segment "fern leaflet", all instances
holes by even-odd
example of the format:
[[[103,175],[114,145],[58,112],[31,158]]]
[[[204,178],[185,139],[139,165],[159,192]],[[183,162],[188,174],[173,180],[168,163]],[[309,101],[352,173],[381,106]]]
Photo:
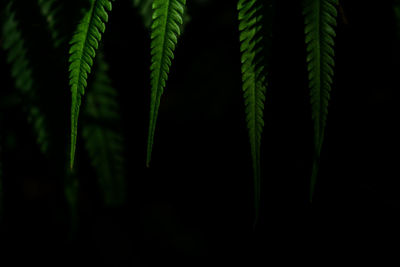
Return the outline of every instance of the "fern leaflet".
[[[151,94],[150,117],[149,131],[147,151],[147,160],[146,165],[149,166],[153,144],[157,117],[160,103],[160,100],[168,78],[169,69],[171,65],[177,40],[181,32],[180,27],[183,23],[183,18],[186,0],[154,0],[153,5],[153,15],[151,39],[151,53],[152,57],[151,72]]]
[[[251,152],[253,164],[254,186],[255,208],[255,222],[257,222],[260,203],[260,150],[261,138],[264,124],[263,115],[267,82],[266,81],[266,74],[263,63],[264,59],[264,52],[263,35],[260,34],[263,26],[262,22],[263,16],[260,11],[263,10],[263,4],[258,0],[239,0],[237,5],[241,46],[240,47],[242,68],[242,86],[246,110],[246,118],[251,148]]]
[[[105,29],[105,24],[108,20],[108,13],[112,8],[111,0],[90,0],[91,4],[89,9],[80,23],[70,43],[71,44],[69,61],[70,65],[69,69],[70,73],[70,81],[72,97],[71,116],[71,137],[70,160],[70,167],[73,168],[75,154],[77,135],[78,120],[81,98],[84,94],[85,89],[87,85],[87,78],[90,73],[98,46]]]
[[[314,193],[316,180],[318,171],[319,161],[327,118],[328,110],[328,105],[334,72],[334,44],[337,11],[338,0],[305,0],[303,12],[305,19],[305,39],[307,50],[308,77],[312,110],[312,118],[314,122],[314,160],[310,188],[310,199],[311,201]]]
[[[25,46],[25,42],[19,28],[19,24],[16,18],[16,15],[11,2],[6,7],[3,13],[4,19],[2,31],[3,42],[2,46],[7,53],[7,61],[11,66],[11,75],[14,80],[15,87],[23,98],[25,102],[25,108],[28,115],[28,122],[32,125],[35,132],[37,141],[42,153],[46,153],[48,149],[48,140],[49,140],[44,116],[40,108],[33,103],[35,102],[34,95],[34,82],[33,73],[31,67],[31,63],[28,57],[28,52]]]
[[[91,88],[88,94],[84,112],[86,122],[83,128],[83,136],[85,140],[86,148],[91,159],[92,164],[96,171],[99,182],[99,186],[103,193],[106,206],[117,206],[123,204],[125,197],[125,185],[123,147],[123,138],[119,131],[115,130],[119,125],[120,119],[117,98],[117,93],[111,85],[111,82],[107,74],[108,66],[100,53],[97,59],[96,70]]]

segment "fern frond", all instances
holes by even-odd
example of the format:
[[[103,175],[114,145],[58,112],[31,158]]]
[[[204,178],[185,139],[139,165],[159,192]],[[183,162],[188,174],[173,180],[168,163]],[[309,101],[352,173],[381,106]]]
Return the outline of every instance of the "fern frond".
[[[90,0],[91,4],[89,9],[80,23],[70,43],[71,44],[69,61],[70,65],[69,69],[70,73],[70,81],[72,97],[71,116],[71,137],[70,160],[70,167],[73,168],[75,153],[77,136],[78,120],[81,98],[84,94],[85,89],[87,85],[87,78],[90,73],[98,46],[105,29],[105,24],[108,20],[108,12],[110,12],[112,8],[112,1],[108,0]]]
[[[240,47],[241,54],[242,86],[245,104],[246,118],[249,136],[253,165],[254,185],[255,211],[256,223],[258,217],[260,202],[260,177],[260,150],[262,133],[264,125],[263,113],[264,111],[266,87],[267,87],[266,74],[264,63],[265,46],[263,40],[264,36],[260,34],[263,27],[262,21],[264,16],[260,11],[264,10],[262,1],[256,0],[239,0],[237,5],[241,46]]]
[[[310,200],[312,200],[318,171],[319,160],[323,141],[328,112],[328,106],[333,79],[334,71],[333,69],[335,64],[334,57],[334,39],[336,35],[335,28],[337,23],[336,21],[338,0],[305,0],[303,12],[305,19],[305,39],[307,50],[307,61],[309,85],[312,110],[312,118],[314,122],[314,163],[311,180],[310,191]]]
[[[107,74],[108,66],[100,53],[97,59],[96,70],[94,73],[94,79],[89,92],[88,92],[84,109],[85,121],[83,128],[83,136],[88,153],[99,180],[99,186],[103,194],[106,206],[118,206],[124,203],[125,197],[124,157],[123,155],[124,141],[122,135],[118,130],[120,121],[119,108],[116,90],[111,86],[111,82]]]
[[[151,77],[151,94],[150,117],[149,133],[147,151],[147,160],[146,165],[149,166],[153,144],[157,118],[160,100],[167,82],[169,70],[174,56],[174,52],[177,41],[181,31],[180,28],[183,23],[184,12],[186,4],[186,0],[154,0],[153,5],[153,15],[151,39]]]
[[[4,10],[3,15],[3,19],[4,19],[2,31],[3,43],[3,48],[7,53],[7,61],[11,66],[11,75],[14,81],[15,87],[26,102],[25,108],[28,115],[28,122],[33,125],[39,147],[43,153],[46,153],[48,148],[48,137],[47,128],[44,115],[41,111],[39,107],[34,104],[34,79],[30,61],[28,57],[28,52],[25,46],[25,42],[19,27],[19,26],[11,1]]]

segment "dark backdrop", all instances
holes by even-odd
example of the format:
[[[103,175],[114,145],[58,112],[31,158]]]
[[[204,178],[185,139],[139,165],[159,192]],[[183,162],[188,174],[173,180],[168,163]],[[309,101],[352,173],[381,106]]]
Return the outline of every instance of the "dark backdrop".
[[[100,206],[99,193],[92,187],[96,181],[83,147],[78,146],[79,159],[78,168],[82,172],[80,200],[80,227],[75,239],[69,240],[62,189],[56,185],[51,174],[6,177],[9,217],[0,243],[4,246],[0,254],[12,260],[30,262],[123,266],[148,266],[171,263],[186,266],[239,263],[249,267],[258,262],[268,263],[274,260],[312,262],[322,255],[327,262],[347,256],[368,258],[376,253],[375,247],[386,244],[382,240],[395,238],[396,216],[400,207],[398,168],[397,92],[399,85],[399,44],[391,1],[381,1],[369,6],[363,1],[341,1],[343,11],[338,18],[335,77],[320,171],[314,203],[308,204],[308,193],[313,141],[305,59],[305,49],[300,1],[278,1],[274,25],[273,52],[265,114],[265,127],[262,146],[262,209],[259,226],[253,231],[253,208],[251,159],[246,127],[241,87],[240,60],[237,25],[236,1],[187,1],[190,19],[179,42],[166,90],[161,102],[151,167],[145,169],[145,160],[150,92],[149,84],[150,40],[139,16],[134,13],[129,1],[117,1],[104,36],[105,55],[110,65],[110,74],[120,96],[126,141],[129,201],[123,208],[106,210]],[[23,140],[29,126],[17,126],[13,135],[21,144],[13,156],[3,155],[10,166],[27,166],[41,170],[34,140]],[[17,119],[24,120],[23,115],[11,115]],[[356,248],[363,248],[362,254],[355,253]],[[1,53],[2,65],[6,61]]]

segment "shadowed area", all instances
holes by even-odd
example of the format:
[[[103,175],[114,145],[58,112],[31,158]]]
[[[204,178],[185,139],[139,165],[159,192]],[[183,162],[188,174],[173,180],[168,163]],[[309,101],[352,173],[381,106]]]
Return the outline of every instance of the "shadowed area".
[[[161,101],[150,168],[145,168],[147,135],[150,104],[150,37],[139,12],[134,11],[131,1],[115,1],[103,39],[104,60],[109,64],[108,74],[118,94],[125,154],[127,202],[119,207],[105,208],[96,175],[82,137],[78,137],[75,175],[79,181],[79,227],[71,234],[69,208],[64,196],[64,175],[67,159],[70,96],[66,58],[48,68],[42,63],[53,60],[51,52],[31,55],[38,73],[54,68],[54,72],[44,72],[49,79],[41,88],[40,102],[44,102],[54,140],[50,156],[42,155],[21,105],[24,100],[16,91],[4,50],[0,50],[0,99],[1,175],[4,200],[4,221],[0,223],[0,267],[5,262],[22,263],[125,266],[153,266],[172,263],[181,266],[229,265],[258,266],[279,260],[286,263],[319,262],[316,255],[322,256],[322,263],[348,258],[373,257],[378,246],[385,246],[384,239],[396,240],[400,207],[400,183],[398,178],[398,135],[397,123],[400,62],[400,38],[392,1],[381,1],[369,6],[362,1],[340,1],[335,53],[336,66],[320,168],[313,205],[308,202],[313,150],[313,127],[309,97],[304,38],[304,24],[300,1],[277,2],[274,24],[270,78],[270,85],[266,92],[265,123],[261,146],[261,169],[262,183],[260,223],[253,232],[253,177],[241,82],[240,56],[236,1],[189,0],[187,13],[190,18],[179,40],[167,85]],[[41,27],[34,14],[25,16],[22,24],[32,31]],[[27,37],[30,51],[46,40]],[[79,22],[74,15],[70,19],[71,24]],[[362,249],[362,255],[355,252],[354,247]],[[394,246],[385,253],[393,254]]]

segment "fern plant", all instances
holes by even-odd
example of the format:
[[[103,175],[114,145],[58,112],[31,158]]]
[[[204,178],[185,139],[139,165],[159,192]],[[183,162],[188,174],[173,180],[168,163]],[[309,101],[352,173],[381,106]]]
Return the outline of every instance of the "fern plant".
[[[183,18],[186,2],[186,0],[154,0],[153,5],[153,17],[151,33],[151,53],[152,57],[151,62],[151,95],[150,114],[149,133],[147,151],[147,167],[150,163],[152,150],[153,146],[156,123],[160,102],[168,77],[169,69],[171,65],[174,54],[173,54],[181,31],[180,28],[183,23]]]
[[[71,44],[70,53],[70,81],[72,96],[71,119],[71,137],[70,160],[70,167],[73,168],[77,136],[78,121],[79,111],[81,103],[81,99],[84,94],[87,83],[88,75],[90,74],[93,63],[102,35],[105,30],[105,24],[108,20],[108,13],[112,8],[111,0],[91,0],[89,9],[80,23],[77,30],[70,43]]]
[[[71,90],[72,98],[70,120],[71,127],[70,140],[69,168],[73,168],[78,135],[81,133],[92,166],[97,175],[105,206],[115,206],[122,205],[126,198],[124,139],[120,130],[121,117],[119,113],[118,92],[113,86],[108,73],[107,51],[95,61],[112,7],[113,0],[98,0],[76,1],[81,3],[71,6],[78,11],[87,3],[89,8],[84,9],[82,18],[72,36],[64,27],[68,24],[72,27],[77,26],[70,21],[64,20],[69,14],[62,9],[70,2],[58,0],[39,0],[35,3],[42,18],[46,22],[53,49],[48,51],[50,57],[54,57],[61,62],[68,61],[68,67],[63,66],[65,71],[70,73],[64,86]],[[252,161],[252,168],[254,184],[254,204],[256,223],[261,211],[261,173],[263,165],[261,154],[266,94],[269,87],[270,66],[268,56],[272,30],[271,16],[272,0],[238,0],[235,4],[237,14],[240,51],[241,58],[236,58],[241,65],[243,99],[245,104],[245,114]],[[310,187],[311,200],[315,189],[327,121],[330,92],[333,84],[337,6],[339,0],[304,0],[303,7],[306,59],[312,114],[314,138],[314,154]],[[185,21],[186,0],[133,0],[132,2],[144,19],[144,25],[150,28],[150,81],[151,91],[146,163],[148,167],[151,160],[160,102],[166,86],[176,47]],[[41,152],[46,155],[51,144],[48,117],[41,104],[41,83],[34,74],[35,68],[30,56],[36,52],[29,49],[24,33],[15,3],[22,5],[22,1],[10,0],[2,11],[2,33],[1,44],[10,69],[9,74],[22,100],[22,106],[35,133]],[[65,195],[73,209],[77,209],[79,187],[78,174],[63,170],[66,176]],[[82,131],[78,131],[78,119],[82,102],[84,107]],[[70,40],[69,51],[64,51],[66,40]],[[61,91],[63,87],[61,83],[53,86]],[[62,113],[52,117],[62,120]],[[86,102],[82,100],[88,87]],[[2,185],[0,180],[0,205]],[[45,66],[46,70],[55,66]],[[60,71],[60,76],[65,75]]]
[[[305,32],[305,40],[307,47],[307,60],[309,85],[312,110],[312,116],[314,123],[314,160],[310,188],[310,201],[313,198],[318,171],[320,157],[324,136],[328,112],[328,106],[333,79],[334,71],[334,42],[337,12],[338,0],[307,0],[304,2]]]
[[[50,144],[50,140],[54,139],[47,130],[46,124],[47,118],[40,110],[38,94],[42,91],[41,87],[47,85],[40,80],[43,76],[34,75],[35,65],[30,63],[30,55],[35,52],[29,51],[25,46],[24,33],[20,29],[18,22],[22,15],[16,17],[15,14],[23,3],[16,0],[8,3],[2,11],[3,16],[1,45],[6,53],[7,59],[11,67],[11,75],[15,82],[15,86],[19,93],[28,115],[28,120],[33,126],[37,133],[37,141],[43,154],[48,154],[47,149]],[[122,140],[117,132],[113,129],[108,130],[92,121],[89,125],[84,128],[84,137],[92,137],[94,133],[95,138],[89,140],[87,146],[94,166],[98,171],[100,187],[104,193],[105,205],[121,205],[124,198],[123,193],[123,170],[121,170],[121,155],[117,153],[122,149]],[[84,19],[79,25],[78,30],[73,37],[71,51],[71,83],[73,87],[76,70],[82,79],[76,84],[78,87],[85,83],[88,75],[87,63],[92,64],[90,54],[98,47],[99,37],[104,30],[104,23],[108,17],[102,13],[111,9],[111,1],[92,1],[91,6]],[[74,4],[78,14],[81,7],[73,1],[67,3],[56,0],[39,0],[37,4],[37,8],[46,23],[48,32],[50,35],[48,40],[52,40],[52,44],[46,43],[47,39],[40,40],[45,47],[54,46],[54,50],[48,49],[49,58],[53,58],[56,63],[64,62],[64,51],[67,39],[71,38],[69,28],[64,21],[74,14],[65,15],[61,10],[65,7],[70,8]],[[103,97],[108,97],[114,91],[109,88],[107,74],[103,71],[105,67],[100,67],[93,85],[93,90],[100,94],[89,98],[94,100],[87,105],[85,113],[90,115],[97,108],[95,112],[100,113],[102,118],[112,111],[103,106],[96,106]],[[65,178],[65,196],[70,208],[71,221],[75,228],[77,223],[79,183],[76,176],[66,171]],[[102,151],[102,144],[107,149],[111,149],[113,162],[99,162],[98,151]],[[94,139],[99,136],[98,132],[113,142],[94,143]],[[104,173],[98,169],[108,166],[115,171]],[[73,69],[78,63],[80,54],[82,58],[80,71]],[[87,32],[86,40],[82,39],[82,31],[86,26]],[[52,65],[52,72],[47,72],[48,75],[59,70],[57,65]],[[60,80],[57,80],[57,85],[53,83],[53,87],[60,91]],[[59,122],[62,114],[51,115]],[[110,107],[118,104],[109,100]],[[52,157],[55,148],[52,141]],[[58,76],[64,75],[63,72],[59,72]],[[109,160],[102,157],[100,160]],[[30,3],[30,7],[36,4]],[[82,50],[78,47],[82,44]],[[54,95],[60,95],[56,91]],[[24,24],[22,28],[28,26]]]

